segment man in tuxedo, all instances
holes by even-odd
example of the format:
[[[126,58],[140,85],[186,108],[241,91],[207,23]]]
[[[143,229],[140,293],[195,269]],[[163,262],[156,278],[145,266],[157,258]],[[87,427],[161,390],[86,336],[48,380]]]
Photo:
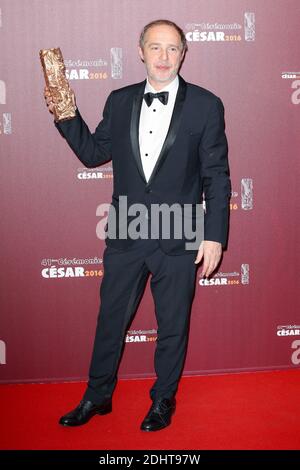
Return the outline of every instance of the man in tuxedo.
[[[155,358],[156,380],[150,391],[152,405],[141,425],[143,431],[157,431],[169,425],[176,406],[175,396],[183,368],[187,345],[190,312],[195,286],[196,268],[203,259],[202,276],[208,276],[216,269],[227,241],[229,201],[231,191],[224,120],[224,108],[221,100],[208,90],[186,82],[178,73],[187,49],[185,34],[176,24],[167,20],[157,20],[145,26],[140,37],[139,54],[147,69],[147,80],[111,92],[104,107],[103,118],[92,135],[77,108],[75,117],[67,121],[54,123],[80,160],[88,168],[113,160],[114,185],[105,238],[106,245],[103,256],[104,275],[100,290],[100,307],[87,388],[83,398],[75,409],[60,418],[60,425],[77,426],[87,423],[95,414],[102,415],[112,411],[112,396],[117,380],[117,371],[123,347],[125,334],[139,303],[150,273],[158,330]],[[110,219],[121,211],[120,200],[126,195],[129,204],[142,204],[147,210],[145,216],[147,223],[151,222],[151,207],[155,204],[176,204],[181,207],[188,203],[192,208],[191,219],[197,220],[194,210],[205,198],[204,238],[195,249],[187,249],[185,234],[177,238],[171,222],[170,237],[163,237],[159,228],[154,237],[138,238],[120,236],[121,224],[117,222],[117,233],[110,230]],[[44,96],[51,113],[55,104],[47,88]]]

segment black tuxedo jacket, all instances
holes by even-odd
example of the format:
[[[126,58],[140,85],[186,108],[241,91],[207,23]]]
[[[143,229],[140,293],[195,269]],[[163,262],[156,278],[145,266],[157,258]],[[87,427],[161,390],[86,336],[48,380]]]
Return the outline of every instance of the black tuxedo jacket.
[[[204,219],[204,239],[221,242],[224,248],[227,241],[229,206],[231,190],[228,161],[228,147],[225,133],[224,108],[221,100],[211,92],[203,88],[186,82],[179,75],[179,85],[172,117],[167,136],[149,181],[145,180],[139,148],[139,120],[145,85],[145,81],[116,90],[111,92],[105,104],[102,120],[92,134],[77,109],[75,119],[54,123],[85,167],[96,167],[112,159],[113,173],[113,191],[111,205],[119,212],[119,197],[127,195],[127,204],[141,203],[150,208],[150,204],[190,204],[195,205],[201,203],[204,196],[206,209]],[[164,252],[171,254],[184,254],[186,240],[184,234],[181,239],[176,239],[172,236],[168,239],[159,238],[160,245]],[[106,245],[125,251],[134,241],[130,239],[112,238],[106,233]]]

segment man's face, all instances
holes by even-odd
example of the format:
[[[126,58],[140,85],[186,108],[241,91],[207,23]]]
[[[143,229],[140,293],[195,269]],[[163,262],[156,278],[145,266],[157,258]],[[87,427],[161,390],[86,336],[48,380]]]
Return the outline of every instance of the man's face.
[[[139,55],[144,62],[147,70],[147,74],[151,85],[158,89],[162,88],[171,82],[175,77],[177,73],[184,54],[182,50],[182,46],[180,36],[174,27],[166,25],[159,25],[151,27],[146,33],[144,40],[144,48],[139,47]]]

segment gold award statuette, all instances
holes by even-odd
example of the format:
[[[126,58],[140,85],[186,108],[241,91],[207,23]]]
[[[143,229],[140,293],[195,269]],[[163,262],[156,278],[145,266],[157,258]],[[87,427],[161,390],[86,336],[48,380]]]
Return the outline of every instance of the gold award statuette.
[[[68,120],[76,116],[76,108],[74,94],[71,89],[68,81],[65,75],[65,68],[62,54],[60,48],[53,48],[51,49],[46,49],[40,50],[40,58],[46,83],[55,104],[53,113],[56,121]]]

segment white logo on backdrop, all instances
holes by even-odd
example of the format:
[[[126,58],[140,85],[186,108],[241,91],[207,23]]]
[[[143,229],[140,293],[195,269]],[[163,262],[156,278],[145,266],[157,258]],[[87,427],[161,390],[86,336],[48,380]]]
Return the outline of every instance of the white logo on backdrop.
[[[77,178],[82,181],[90,180],[88,181],[99,179],[112,179],[113,177],[113,170],[112,166],[104,166],[106,167],[101,167],[101,170],[96,169],[92,169],[82,168],[77,169]]]
[[[109,60],[102,59],[102,58],[85,60],[87,59],[67,59],[63,61],[66,68],[66,78],[69,80],[79,80],[102,79],[107,79],[110,75],[112,79],[119,79],[123,78],[123,52],[121,47],[111,47],[109,53]],[[110,74],[109,71],[109,63],[110,65]]]
[[[241,206],[243,210],[249,210],[253,209],[253,180],[250,178],[242,178],[241,181]]]
[[[98,265],[102,264],[102,259],[95,256],[94,258],[85,258],[81,259],[76,257],[68,259],[69,258],[61,258],[57,259],[49,258],[45,258],[41,261],[41,265],[45,267],[41,271],[42,277],[46,279],[67,278],[100,277],[103,275],[103,271],[98,267],[91,267],[91,265]]]
[[[4,81],[2,80],[0,80],[0,104],[6,104],[6,86]]]
[[[249,284],[249,275],[250,277],[249,268],[249,264],[241,264],[241,285],[242,283],[244,285]]]
[[[3,113],[3,133],[6,134],[12,134],[12,124],[11,113]]]
[[[300,325],[281,325],[277,327],[277,336],[300,336]]]
[[[123,75],[122,53],[122,48],[118,47],[112,47],[110,51],[111,65],[111,77],[114,79],[121,79]]]
[[[241,266],[241,271],[240,273],[236,271],[232,272],[217,272],[213,277],[209,278],[199,278],[199,285],[203,287],[214,286],[229,286],[248,285],[250,281],[249,274],[250,269],[249,268],[249,264],[243,263]]]
[[[197,23],[189,23],[185,25],[186,33],[185,33],[187,41],[192,42],[225,42],[229,43],[240,42],[243,38],[240,30],[242,30],[242,25],[237,22],[227,23],[202,21]],[[244,23],[244,41],[251,42],[255,41],[255,12],[244,12],[243,25]]]
[[[244,15],[244,25],[245,37],[245,41],[254,41],[255,39],[255,13],[251,12],[245,12]]]
[[[6,363],[6,343],[2,340],[0,340],[0,364],[5,365]]]

